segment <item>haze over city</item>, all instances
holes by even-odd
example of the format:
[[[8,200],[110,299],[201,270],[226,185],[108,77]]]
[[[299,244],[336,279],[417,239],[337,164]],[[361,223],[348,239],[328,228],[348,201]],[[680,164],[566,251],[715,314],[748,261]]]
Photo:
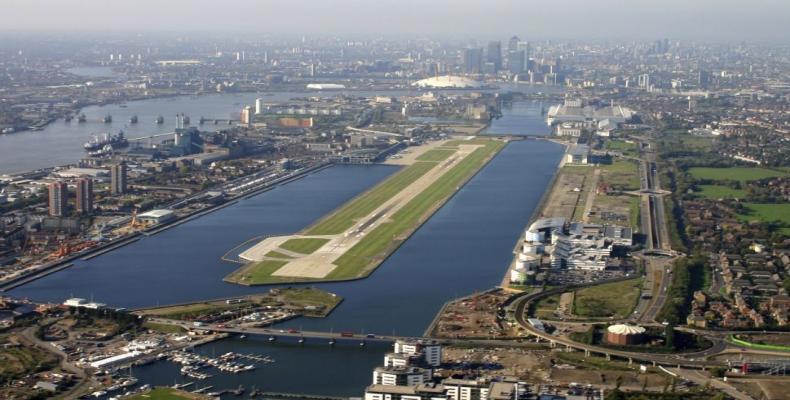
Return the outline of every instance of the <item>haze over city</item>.
[[[619,0],[567,0],[555,2],[512,0],[477,1],[467,0],[339,0],[275,1],[235,0],[225,1],[201,0],[136,1],[98,0],[4,0],[1,30],[54,30],[150,32],[256,32],[302,34],[444,35],[461,37],[504,35],[515,32],[541,38],[626,40],[668,36],[677,39],[717,41],[740,40],[781,42],[790,35],[790,2],[779,0],[694,0],[635,1]]]

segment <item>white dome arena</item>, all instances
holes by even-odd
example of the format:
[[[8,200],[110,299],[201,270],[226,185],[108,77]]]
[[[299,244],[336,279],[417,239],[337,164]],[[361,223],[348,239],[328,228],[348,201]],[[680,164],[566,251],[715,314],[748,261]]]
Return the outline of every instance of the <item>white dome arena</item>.
[[[434,77],[421,80],[413,83],[413,86],[424,88],[479,88],[484,85],[480,82],[468,78],[456,76],[445,75],[445,76]]]
[[[607,327],[608,332],[619,335],[636,335],[645,333],[645,328],[639,326],[622,324],[618,324]]]

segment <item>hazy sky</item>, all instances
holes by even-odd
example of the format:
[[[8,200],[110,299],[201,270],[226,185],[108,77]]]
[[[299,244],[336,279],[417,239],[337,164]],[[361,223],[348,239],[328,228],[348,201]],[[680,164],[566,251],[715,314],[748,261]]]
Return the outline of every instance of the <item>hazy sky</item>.
[[[336,33],[448,34],[472,37],[515,34],[545,38],[656,38],[661,37],[725,41],[744,40],[787,42],[790,37],[790,0],[473,0],[139,0],[0,0],[0,30],[60,30],[181,31],[225,31],[311,34]]]

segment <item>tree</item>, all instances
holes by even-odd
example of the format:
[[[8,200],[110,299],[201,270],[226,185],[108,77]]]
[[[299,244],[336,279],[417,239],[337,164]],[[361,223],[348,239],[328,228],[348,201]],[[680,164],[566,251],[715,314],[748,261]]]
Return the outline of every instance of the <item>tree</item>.
[[[674,350],[676,347],[676,335],[674,327],[674,325],[670,324],[666,326],[665,331],[665,345],[666,347]]]

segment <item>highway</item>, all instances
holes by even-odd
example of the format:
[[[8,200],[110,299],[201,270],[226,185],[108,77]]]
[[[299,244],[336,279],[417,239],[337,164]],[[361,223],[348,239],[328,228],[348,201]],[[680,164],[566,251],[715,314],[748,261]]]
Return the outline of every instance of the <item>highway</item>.
[[[710,348],[699,352],[684,354],[662,354],[624,351],[611,349],[599,346],[585,344],[576,342],[568,338],[552,335],[533,327],[526,321],[529,304],[534,301],[544,296],[565,292],[568,288],[558,288],[542,292],[531,293],[520,298],[515,301],[515,317],[518,324],[527,331],[529,335],[551,342],[553,346],[559,345],[589,353],[601,354],[610,357],[617,357],[628,360],[638,360],[660,365],[676,367],[683,367],[699,369],[714,366],[721,366],[725,364],[717,361],[708,361],[703,358],[719,354],[726,349],[726,343],[720,340],[713,340],[714,345]]]

